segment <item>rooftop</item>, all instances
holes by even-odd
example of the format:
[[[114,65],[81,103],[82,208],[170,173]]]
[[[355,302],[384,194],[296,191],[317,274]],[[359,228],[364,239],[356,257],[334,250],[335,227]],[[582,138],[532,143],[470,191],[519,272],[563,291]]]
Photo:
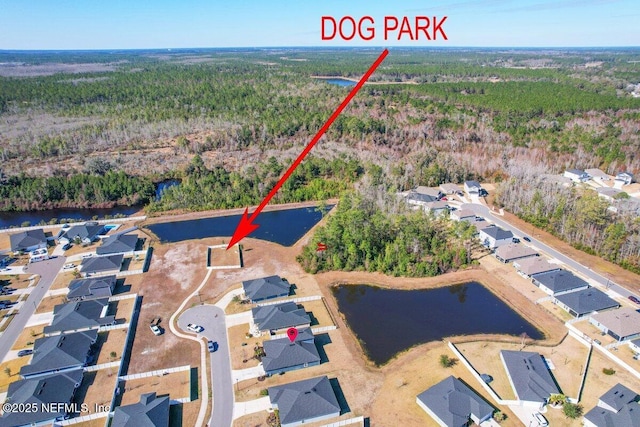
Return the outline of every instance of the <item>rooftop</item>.
[[[47,240],[44,233],[43,229],[33,229],[10,235],[10,242],[11,250],[14,252],[22,251],[34,246],[45,244]]]
[[[561,269],[558,265],[549,263],[545,258],[541,257],[528,257],[530,258],[521,259],[514,261],[514,265],[517,269],[523,273],[528,276],[532,276],[532,275]]]
[[[640,333],[640,313],[633,309],[624,307],[619,309],[600,313],[593,315],[592,319],[605,326],[609,330],[613,332],[621,338],[634,335]]]
[[[588,285],[588,283],[582,279],[574,275],[570,272],[566,270],[560,269],[560,270],[534,274],[533,279],[550,290],[554,293],[562,292],[583,287]]]
[[[269,399],[273,407],[278,409],[282,425],[288,425],[303,421],[335,414],[339,414],[341,409],[329,380],[327,376],[324,376],[268,388]]]
[[[168,427],[169,423],[169,419],[170,403],[169,396],[157,397],[155,392],[142,394],[138,403],[118,407],[115,409],[112,421],[110,427]]]
[[[119,271],[121,267],[124,257],[121,253],[117,255],[101,256],[87,258],[83,259],[79,269],[84,273],[94,273],[118,270]]]
[[[68,286],[69,290],[67,296],[68,300],[79,299],[102,298],[111,296],[116,284],[116,275],[110,275],[94,278],[75,279],[71,281]]]
[[[528,257],[537,256],[538,254],[537,252],[528,246],[520,244],[512,244],[514,243],[500,246],[495,250],[495,254],[498,258],[507,262],[514,260]]]
[[[492,227],[487,227],[479,231],[484,234],[497,240],[512,239],[513,235],[511,231],[502,229],[502,228],[496,226]]]
[[[96,249],[96,253],[99,255],[103,255],[117,253],[122,253],[135,251],[138,240],[138,235],[118,234],[103,239],[101,246]]]
[[[561,392],[552,377],[545,362],[539,353],[522,351],[501,350],[500,354],[515,392],[519,400],[545,403],[550,394],[557,394]]]
[[[290,288],[290,284],[284,280],[279,276],[274,275],[267,277],[245,281],[243,281],[243,286],[244,292],[247,298],[253,301],[257,301],[289,295]]]
[[[20,369],[20,374],[25,377],[53,371],[71,368],[80,367],[84,365],[92,344],[96,343],[98,331],[94,330],[85,331],[40,338],[35,340],[33,356],[31,362]]]
[[[77,237],[81,240],[94,240],[99,234],[103,232],[104,226],[99,224],[95,222],[88,222],[88,223],[77,225],[72,226],[62,233],[58,238],[65,238],[71,241],[75,240]]]
[[[279,339],[264,341],[263,345],[266,356],[262,358],[262,362],[264,369],[267,373],[274,371],[301,366],[308,364],[317,364],[321,360],[310,328],[300,329],[297,337],[292,343],[288,337]]]
[[[65,304],[55,305],[53,312],[53,319],[51,325],[44,327],[44,333],[48,334],[73,330],[86,329],[96,329],[104,325],[114,324],[116,316],[112,315],[108,316],[104,315],[108,308],[108,298],[71,302]]]
[[[284,302],[286,303],[257,307],[252,309],[252,314],[254,322],[261,331],[270,330],[276,330],[310,324],[311,321],[309,315],[305,312],[304,308],[299,308],[297,304],[293,302]]]
[[[596,311],[604,310],[620,306],[620,304],[608,296],[603,292],[594,288],[589,288],[580,291],[572,292],[557,296],[556,299],[571,309],[579,316]]]

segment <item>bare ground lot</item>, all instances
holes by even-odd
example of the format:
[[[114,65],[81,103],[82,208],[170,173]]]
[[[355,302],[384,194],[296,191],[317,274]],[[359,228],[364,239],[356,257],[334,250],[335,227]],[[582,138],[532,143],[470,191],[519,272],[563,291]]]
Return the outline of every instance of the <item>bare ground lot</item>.
[[[100,408],[107,408],[110,406],[113,392],[116,384],[117,372],[117,367],[88,372],[85,372],[80,386],[76,391],[75,396],[76,402],[86,404],[88,411],[79,415],[87,415],[92,413],[101,412]]]
[[[247,338],[248,324],[244,324],[228,328],[228,337],[231,355],[232,369],[243,369],[259,365],[258,360],[253,358],[254,354],[254,348],[257,344],[261,345],[262,341],[264,341],[265,337],[255,337]]]
[[[224,247],[210,248],[210,267],[235,266],[240,266],[240,250],[237,244],[233,249],[228,250]]]
[[[21,379],[19,372],[20,372],[21,367],[27,365],[30,361],[32,356],[22,356],[24,357],[19,357],[0,364],[0,393],[7,391],[10,383],[17,381]]]
[[[127,332],[127,329],[117,329],[100,333],[96,344],[99,352],[97,360],[95,364],[99,365],[100,364],[117,361],[121,359]]]
[[[171,399],[190,398],[191,394],[190,385],[190,370],[178,372],[138,379],[128,380],[120,383],[123,391],[121,405],[127,405],[139,402],[140,395],[151,392],[156,392],[157,395],[169,395]]]

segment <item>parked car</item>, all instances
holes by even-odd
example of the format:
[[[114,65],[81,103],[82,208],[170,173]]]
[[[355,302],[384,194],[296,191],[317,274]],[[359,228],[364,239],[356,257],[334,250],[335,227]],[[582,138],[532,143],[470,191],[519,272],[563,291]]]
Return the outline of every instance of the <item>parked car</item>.
[[[94,255],[91,253],[86,254],[82,255],[83,260],[84,259],[92,257]]]
[[[152,324],[151,323],[150,328],[153,333],[153,334],[157,336],[162,335],[163,331],[162,330],[159,326],[155,324]]]
[[[195,333],[201,333],[204,329],[202,326],[195,324],[190,323],[187,325],[187,329]]]
[[[529,237],[525,236],[523,236],[522,239],[528,242],[531,242],[531,239]]]
[[[69,263],[64,265],[63,269],[66,270],[72,269],[76,267],[76,265],[72,263]]]
[[[218,343],[210,340],[209,342],[208,340],[208,348],[209,352],[213,352],[217,351],[218,347]]]
[[[69,249],[73,246],[71,243],[68,243],[64,245],[63,244],[62,249],[65,251]]]
[[[512,243],[520,243],[520,239],[515,237],[512,238]]]
[[[636,304],[640,304],[640,299],[639,299],[636,297],[632,295],[631,294],[628,298],[628,299]]]
[[[537,412],[533,414],[533,418],[538,424],[538,426],[543,427],[544,427],[548,426],[548,422],[545,417],[541,414]]]
[[[33,349],[26,349],[18,351],[17,355],[20,357],[21,357],[25,356],[30,355],[33,353]]]

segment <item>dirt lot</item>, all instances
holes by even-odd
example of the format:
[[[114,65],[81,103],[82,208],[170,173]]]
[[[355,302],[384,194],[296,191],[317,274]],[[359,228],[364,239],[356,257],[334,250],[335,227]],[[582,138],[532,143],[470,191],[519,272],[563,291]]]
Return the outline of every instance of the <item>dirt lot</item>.
[[[88,412],[81,413],[85,415],[97,412],[102,412],[101,408],[108,408],[111,403],[112,394],[116,385],[117,367],[90,372],[85,372],[80,387],[76,390],[75,397],[76,401],[87,405]]]
[[[210,267],[233,266],[240,266],[240,250],[237,244],[233,249],[227,251],[226,247],[210,248]]]
[[[127,332],[127,329],[117,329],[100,333],[98,336],[98,340],[96,344],[99,350],[97,362],[95,364],[99,365],[100,364],[116,361],[121,359]],[[112,357],[112,352],[116,354]]]
[[[26,365],[31,361],[31,356],[23,356],[0,364],[0,393],[7,391],[10,383],[20,380],[21,378],[19,374],[21,367]]]
[[[257,337],[247,338],[248,324],[244,324],[228,328],[228,339],[231,352],[232,369],[243,369],[259,365],[258,360],[253,358],[255,345],[264,341],[265,337]],[[247,362],[243,364],[243,360],[247,360]]]
[[[190,398],[191,394],[190,385],[190,370],[138,379],[130,380],[121,383],[121,387],[124,392],[122,396],[121,406],[139,402],[140,395],[146,393],[155,391],[158,396],[169,395],[171,399]]]
[[[66,303],[67,301],[66,295],[55,295],[57,296],[46,297],[42,299],[35,312],[38,314],[43,313],[52,312],[55,306],[57,305]]]
[[[18,337],[11,350],[17,350],[34,345],[27,343],[32,343],[37,339],[43,337],[43,329],[45,325],[36,325],[38,326],[26,327]]]

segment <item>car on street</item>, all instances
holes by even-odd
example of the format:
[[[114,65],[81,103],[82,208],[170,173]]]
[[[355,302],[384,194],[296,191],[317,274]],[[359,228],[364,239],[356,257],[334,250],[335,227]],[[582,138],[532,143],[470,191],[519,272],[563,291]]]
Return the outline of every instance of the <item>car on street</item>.
[[[82,256],[83,260],[84,259],[92,257],[93,255],[92,253],[88,253],[83,255]]]
[[[195,333],[200,333],[205,330],[204,329],[202,326],[196,324],[190,323],[187,325],[187,329]]]
[[[537,422],[539,427],[544,427],[548,426],[548,422],[545,417],[541,414],[537,412],[533,414],[533,420]]]
[[[640,299],[639,299],[636,297],[632,295],[631,295],[627,297],[629,298],[628,299],[636,304],[640,304]]]
[[[27,356],[27,355],[31,355],[33,352],[33,350],[31,349],[26,349],[18,351],[17,355],[20,357]]]
[[[531,239],[529,237],[525,236],[523,236],[522,239],[528,242],[531,242]]]
[[[157,336],[162,335],[163,331],[162,330],[159,326],[155,324],[152,324],[151,323],[150,328],[153,333],[153,334]]]
[[[213,341],[209,340],[207,346],[208,344],[208,351],[212,353],[213,352],[217,351],[218,347],[218,343]]]

